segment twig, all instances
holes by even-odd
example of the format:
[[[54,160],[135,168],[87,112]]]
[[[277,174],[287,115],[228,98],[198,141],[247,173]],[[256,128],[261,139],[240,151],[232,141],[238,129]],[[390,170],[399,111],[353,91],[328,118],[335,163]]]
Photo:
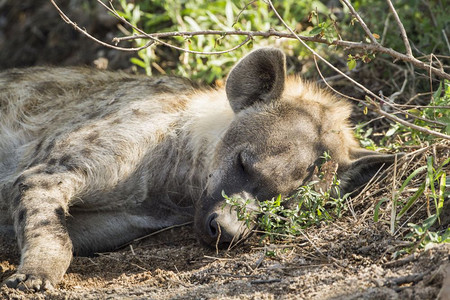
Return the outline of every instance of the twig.
[[[216,255],[218,255],[219,251],[219,244],[221,236],[221,227],[219,222],[217,221],[218,236],[217,237],[215,246],[216,250]]]
[[[247,8],[249,6],[258,1],[259,0],[255,0],[248,2],[239,12],[235,19],[234,23],[230,26],[233,27],[235,26],[233,25],[236,25],[239,19],[242,14]]]
[[[402,285],[408,283],[416,283],[422,280],[426,275],[430,273],[430,271],[426,271],[426,272],[414,274],[409,275],[396,278],[392,278],[387,281],[384,285],[387,286],[395,286]]]
[[[397,166],[397,154],[396,156],[395,154],[393,167],[394,167],[393,173],[392,190],[392,194],[391,221],[390,227],[391,233],[391,235],[394,235],[395,231],[395,227],[397,210],[397,191],[396,186]]]
[[[407,72],[407,70],[404,70],[404,76],[405,78],[401,88],[400,91],[398,91],[394,93],[388,97],[390,103],[394,103],[396,98],[401,95],[404,91],[405,88],[408,81]]]
[[[268,284],[281,282],[281,279],[268,279],[266,280],[254,280],[250,281],[250,284]]]
[[[410,44],[407,36],[406,31],[391,1],[392,0],[386,0],[388,4],[389,8],[395,19],[400,30],[401,36],[403,40],[405,47],[407,56],[413,58],[413,56]]]
[[[314,56],[313,58],[317,69],[319,74],[321,78],[320,82],[324,82],[327,86],[329,88],[335,93],[345,98],[359,102],[360,102],[368,106],[368,104],[362,100],[344,94],[338,91],[331,86],[323,76],[318,65],[316,57]],[[441,122],[431,120],[417,116],[414,115],[406,111],[403,111],[395,106],[399,106],[395,103],[385,102],[386,104],[399,112],[399,113],[404,114],[415,119],[421,120],[428,123],[435,124],[439,126],[445,127],[447,125]],[[388,97],[391,99],[394,97],[394,100],[397,95],[399,95],[397,93],[401,94],[406,85],[406,79],[405,79],[400,92],[395,93]],[[337,75],[335,76],[344,77],[341,75]],[[427,106],[425,107],[429,108],[431,107]],[[410,124],[412,123],[407,123]]]
[[[135,239],[129,243],[126,244],[121,246],[122,247],[129,244],[133,242],[136,242],[147,238],[151,236],[153,236],[165,231],[175,228],[181,227],[192,224],[193,223],[192,221],[184,223],[167,227],[164,228],[146,235]]]
[[[399,111],[395,114],[403,114],[408,116],[409,117],[426,122],[435,125],[435,127],[439,127],[444,128],[448,125],[447,124],[442,122],[431,120],[421,117],[415,115],[408,112],[409,111],[404,111],[397,108],[395,108]],[[425,108],[433,108],[428,106]]]
[[[325,83],[326,86],[336,94],[353,101],[359,102],[367,106],[369,105],[364,101],[360,99],[355,98],[344,94],[338,91],[329,84],[327,79],[323,77],[323,75],[318,64],[316,56],[313,56],[314,61],[315,63],[316,69],[318,72],[321,79],[320,83],[321,82]],[[335,76],[346,77],[341,74],[337,75]],[[343,73],[346,75],[347,75],[347,73]]]
[[[63,20],[68,24],[71,25],[76,30],[87,36],[87,37],[104,46],[117,50],[132,52],[134,52],[147,48],[153,44],[155,42],[151,40],[143,46],[135,48],[128,48],[115,46],[104,42],[100,40],[89,34],[86,30],[79,27],[75,22],[71,21],[71,19],[64,14],[64,13],[55,2],[54,0],[50,0],[51,2],[58,12]]]
[[[445,31],[446,30],[442,29],[442,33],[448,49],[450,53],[450,44]]]
[[[342,0],[342,1],[349,9],[352,15],[356,18],[367,35],[373,44],[377,45],[379,44],[375,37],[373,35],[370,30],[367,26],[364,21],[356,11],[353,6],[352,6],[348,0]]]
[[[388,268],[399,267],[409,263],[413,261],[417,260],[418,256],[417,252],[412,254],[402,259],[389,262],[383,264],[383,266]]]
[[[384,25],[383,31],[380,43],[381,45],[385,45],[384,44],[387,34],[389,26],[390,14],[387,14],[387,16],[385,20]]]
[[[377,113],[391,120],[399,123],[408,127],[427,134],[436,136],[441,138],[450,140],[450,136],[433,130],[422,127],[406,121],[392,114],[390,114],[382,110],[379,107],[375,109]]]
[[[212,276],[230,277],[235,278],[260,278],[260,275],[241,275],[237,274],[223,273],[211,272],[213,273],[207,273],[207,275]]]
[[[230,258],[224,258],[216,257],[205,255],[202,257],[209,259],[211,259],[221,261],[233,261],[236,259]]]

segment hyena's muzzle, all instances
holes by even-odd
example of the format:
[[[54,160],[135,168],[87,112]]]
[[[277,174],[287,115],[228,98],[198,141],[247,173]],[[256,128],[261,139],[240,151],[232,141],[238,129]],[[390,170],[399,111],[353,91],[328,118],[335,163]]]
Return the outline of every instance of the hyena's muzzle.
[[[196,212],[195,221],[195,229],[200,242],[210,247],[217,248],[226,248],[244,241],[248,237],[256,226],[257,210],[257,201],[253,199],[252,195],[245,192],[232,194],[228,196],[229,202],[224,197],[222,189],[219,193],[214,193],[215,196],[207,196],[202,199],[202,207]]]

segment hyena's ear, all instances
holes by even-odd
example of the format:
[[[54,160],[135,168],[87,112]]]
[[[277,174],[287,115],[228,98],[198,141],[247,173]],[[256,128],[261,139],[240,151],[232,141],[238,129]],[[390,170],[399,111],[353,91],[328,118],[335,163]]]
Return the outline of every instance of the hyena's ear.
[[[372,151],[360,149],[351,152],[352,160],[351,164],[344,169],[339,176],[341,183],[340,185],[341,195],[352,192],[369,182],[378,172],[384,170],[395,162],[397,155],[397,161],[404,156],[404,153],[390,154],[382,154]]]
[[[233,68],[228,77],[226,83],[226,92],[232,108],[235,113],[236,113],[258,102],[268,103],[279,98],[284,90],[286,72],[285,61],[285,57],[284,53],[277,49],[273,48],[262,48],[252,52],[239,61],[239,63]]]

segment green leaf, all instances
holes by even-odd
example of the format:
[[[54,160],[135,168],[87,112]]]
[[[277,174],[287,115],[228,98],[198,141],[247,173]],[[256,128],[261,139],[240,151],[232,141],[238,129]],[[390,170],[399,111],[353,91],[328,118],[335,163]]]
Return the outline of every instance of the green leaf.
[[[385,136],[389,137],[395,134],[395,133],[398,129],[399,127],[397,123],[396,125],[394,125],[386,132]]]
[[[412,197],[410,197],[406,204],[403,207],[400,211],[397,216],[397,219],[404,215],[415,202],[423,193],[425,189],[425,182],[424,182],[415,193]]]
[[[443,207],[444,201],[444,196],[446,185],[446,173],[441,174],[441,178],[439,188],[439,196],[438,205],[436,211],[437,215],[439,216],[441,213]]]
[[[417,169],[409,175],[405,181],[404,181],[402,185],[398,191],[397,195],[398,195],[404,190],[407,185],[412,179],[413,178],[420,173],[424,171],[427,167],[428,166],[423,166]]]
[[[432,215],[426,219],[423,223],[423,227],[424,231],[429,229],[436,221],[438,216],[436,215]]]
[[[349,70],[353,70],[356,66],[356,60],[354,59],[349,59],[347,62],[347,63]]]
[[[312,36],[318,35],[318,34],[322,33],[323,29],[322,27],[318,26],[315,27],[308,33]]]
[[[374,222],[378,222],[379,218],[379,211],[382,204],[388,200],[388,198],[384,198],[380,200],[376,205],[374,209],[374,216],[373,218]]]
[[[139,59],[135,57],[132,57],[130,60],[132,63],[136,65],[145,69],[146,67],[146,65],[144,61]]]

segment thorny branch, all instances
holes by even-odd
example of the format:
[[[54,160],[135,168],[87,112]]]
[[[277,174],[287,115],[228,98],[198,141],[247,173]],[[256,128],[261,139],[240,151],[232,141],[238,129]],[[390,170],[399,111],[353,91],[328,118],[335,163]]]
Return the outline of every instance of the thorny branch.
[[[343,0],[343,2],[349,9],[351,13],[357,20],[369,38],[372,43],[356,42],[340,40],[329,41],[319,36],[305,36],[299,35],[292,30],[279,14],[270,0],[266,0],[272,10],[280,21],[288,31],[288,33],[277,31],[272,29],[268,31],[248,31],[234,30],[226,31],[212,30],[177,32],[147,33],[133,25],[124,18],[120,16],[113,6],[111,1],[109,1],[109,6],[100,0],[97,0],[101,5],[122,22],[126,24],[139,33],[129,36],[114,38],[111,44],[101,41],[89,34],[85,29],[81,28],[69,18],[64,13],[55,2],[54,0],[50,0],[61,16],[64,21],[89,38],[104,46],[123,51],[139,51],[157,43],[182,51],[190,53],[208,55],[229,53],[243,46],[255,37],[271,37],[295,39],[302,43],[313,55],[321,60],[331,68],[345,78],[366,92],[372,98],[366,97],[370,105],[362,100],[358,100],[372,107],[377,113],[391,120],[422,132],[446,139],[450,139],[450,136],[442,133],[413,124],[385,111],[380,108],[380,104],[385,104],[397,110],[401,110],[374,93],[361,84],[357,82],[338,69],[307,45],[306,42],[320,43],[342,47],[348,49],[356,49],[376,53],[383,53],[388,55],[395,59],[410,63],[416,67],[427,71],[439,77],[450,80],[450,75],[444,71],[419,60],[412,55],[412,51],[403,25],[391,1],[387,0],[390,10],[396,21],[400,29],[402,38],[404,42],[406,50],[406,54],[401,53],[389,48],[385,47],[380,44],[357,12],[348,0]],[[237,35],[246,37],[244,41],[229,49],[221,51],[205,52],[190,50],[176,46],[161,40],[165,38],[178,37],[188,38],[201,35],[211,35],[226,36]],[[126,47],[118,46],[119,42],[136,40],[137,39],[150,39],[143,47]]]

